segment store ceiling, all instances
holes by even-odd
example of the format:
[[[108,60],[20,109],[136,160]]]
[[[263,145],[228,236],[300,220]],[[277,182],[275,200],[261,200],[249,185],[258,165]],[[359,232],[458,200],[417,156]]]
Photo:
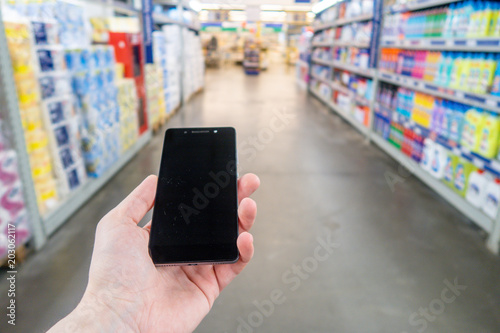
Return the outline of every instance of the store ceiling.
[[[295,0],[198,0],[205,9],[212,9],[209,7],[215,7],[219,6],[225,9],[241,9],[248,6],[261,6],[261,10],[302,10],[306,11],[311,9],[311,4],[305,3]],[[309,0],[313,3],[317,2],[317,0]]]

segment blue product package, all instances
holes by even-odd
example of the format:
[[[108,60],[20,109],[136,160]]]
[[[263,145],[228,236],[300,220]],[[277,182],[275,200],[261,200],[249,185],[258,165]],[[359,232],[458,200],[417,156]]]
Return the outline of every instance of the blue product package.
[[[105,76],[105,84],[109,85],[113,85],[115,77],[115,70],[112,68],[108,68],[104,70]]]
[[[78,71],[80,68],[80,55],[78,50],[67,50],[65,53],[65,59],[68,70],[73,71]]]
[[[39,79],[40,89],[41,89],[42,99],[50,98],[51,97],[55,95],[55,86],[54,77],[50,76],[46,76]]]
[[[367,86],[365,94],[365,98],[368,100],[371,100],[372,96],[373,88],[373,81],[369,79],[367,81]]]
[[[53,56],[50,50],[46,50],[45,49],[41,50],[38,50],[37,53],[39,59],[40,67],[42,72],[51,71],[55,70],[55,65]]]
[[[57,143],[58,146],[60,147],[65,145],[69,143],[70,141],[70,137],[68,131],[68,129],[66,125],[64,125],[54,128],[54,133]]]
[[[73,84],[73,89],[76,95],[83,95],[87,94],[90,88],[90,75],[88,72],[84,71],[82,72],[77,72],[73,74],[73,80],[72,78]]]
[[[105,66],[109,68],[115,67],[114,66],[116,62],[115,59],[115,54],[114,47],[110,45],[106,47],[105,54]]]
[[[64,107],[63,103],[60,101],[55,101],[53,102],[47,103],[47,106],[52,124],[57,124],[65,120]]]
[[[49,44],[49,39],[45,23],[41,22],[32,22],[32,25],[35,42],[38,45],[45,45]]]
[[[69,188],[72,190],[78,187],[80,184],[81,183],[79,177],[78,173],[76,168],[73,169],[67,173],[67,177]]]
[[[66,169],[68,168],[74,164],[74,161],[72,152],[70,148],[63,148],[59,153],[61,161],[63,165],[63,168]]]
[[[85,48],[80,51],[80,67],[83,71],[84,70],[88,71],[91,67],[92,60],[91,59],[91,52],[89,49]]]

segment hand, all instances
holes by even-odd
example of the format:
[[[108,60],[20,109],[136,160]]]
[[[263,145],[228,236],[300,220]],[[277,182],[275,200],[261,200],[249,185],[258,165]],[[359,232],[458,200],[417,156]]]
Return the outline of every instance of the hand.
[[[148,253],[148,244],[151,221],[143,228],[136,226],[153,206],[157,182],[157,176],[149,176],[126,198],[115,208],[102,218],[97,227],[93,254],[90,269],[88,286],[80,303],[75,310],[53,327],[49,332],[190,332],[194,330],[209,311],[218,295],[243,269],[252,257],[254,251],[252,235],[248,233],[254,222],[257,210],[256,203],[248,197],[257,189],[260,183],[259,178],[250,173],[238,180],[239,218],[239,235],[237,242],[240,255],[238,260],[235,264],[155,267]]]

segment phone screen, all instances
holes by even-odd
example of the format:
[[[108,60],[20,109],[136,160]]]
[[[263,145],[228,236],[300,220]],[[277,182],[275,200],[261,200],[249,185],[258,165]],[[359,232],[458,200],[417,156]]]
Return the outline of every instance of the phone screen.
[[[236,134],[234,128],[183,128],[166,130],[154,209],[149,244],[150,254],[155,264],[164,264],[234,262],[238,257],[236,242],[238,235],[236,153]]]

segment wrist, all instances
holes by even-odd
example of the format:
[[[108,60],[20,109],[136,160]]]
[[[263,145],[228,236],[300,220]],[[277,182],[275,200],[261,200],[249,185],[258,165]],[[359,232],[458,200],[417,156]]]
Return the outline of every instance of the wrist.
[[[97,297],[86,293],[76,308],[69,314],[55,325],[48,333],[61,333],[94,332],[138,332],[137,327],[130,321],[130,317],[123,312],[118,311],[109,303],[105,302]]]

